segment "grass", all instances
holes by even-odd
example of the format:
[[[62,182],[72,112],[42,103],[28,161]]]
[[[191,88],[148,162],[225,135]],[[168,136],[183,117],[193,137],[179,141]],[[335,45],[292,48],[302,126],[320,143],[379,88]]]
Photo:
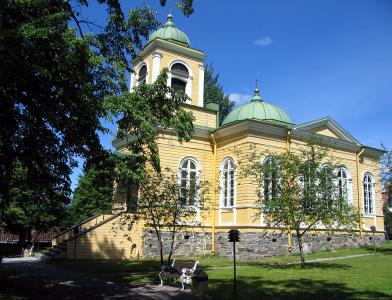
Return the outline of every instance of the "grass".
[[[233,273],[232,269],[209,270],[209,293],[207,298],[212,299],[219,297],[223,299],[327,299],[392,299],[392,258],[391,254],[382,253],[375,255],[317,263],[309,263],[303,270],[297,265],[259,263],[250,268],[237,268],[238,292],[237,298],[233,295],[232,282]]]
[[[373,255],[330,261],[308,263],[303,270],[299,265],[294,263],[299,262],[299,256],[295,255],[266,258],[255,261],[242,261],[237,264],[241,267],[237,268],[238,295],[233,294],[232,282],[233,274],[231,260],[215,256],[203,256],[197,258],[203,267],[207,268],[220,267],[224,268],[208,270],[209,280],[209,292],[201,298],[212,299],[311,299],[392,299],[392,242],[377,246],[377,254]],[[135,261],[77,261],[75,265],[70,261],[54,262],[63,267],[96,274],[105,273],[117,274],[122,280],[141,281],[156,281],[159,268],[159,261],[155,259]],[[306,255],[307,260],[373,253],[373,248],[360,248],[356,249],[344,249],[331,252],[314,253]]]

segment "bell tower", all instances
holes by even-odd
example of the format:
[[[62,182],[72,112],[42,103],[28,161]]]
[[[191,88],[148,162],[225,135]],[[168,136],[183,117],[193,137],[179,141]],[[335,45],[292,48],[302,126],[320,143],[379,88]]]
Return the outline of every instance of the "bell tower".
[[[173,16],[169,13],[166,23],[159,29],[150,35],[147,45],[139,52],[139,57],[133,60],[134,69],[136,74],[131,74],[130,91],[137,85],[145,83],[149,84],[154,82],[163,68],[168,68],[168,85],[175,89],[184,91],[190,98],[189,104],[204,108],[204,62],[205,56],[203,51],[191,48],[189,39],[186,34],[177,28],[173,22]]]

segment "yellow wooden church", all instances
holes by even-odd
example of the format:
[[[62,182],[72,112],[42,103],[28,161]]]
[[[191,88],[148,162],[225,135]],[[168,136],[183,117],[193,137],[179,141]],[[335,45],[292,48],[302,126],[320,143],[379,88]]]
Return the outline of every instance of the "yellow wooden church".
[[[179,143],[175,135],[169,130],[160,132],[157,138],[162,168],[168,167],[173,170],[180,169],[181,183],[186,187],[193,176],[199,174],[207,181],[219,185],[210,196],[214,204],[211,214],[199,217],[196,223],[176,237],[175,255],[196,255],[213,253],[225,256],[230,255],[231,249],[227,241],[227,231],[235,227],[241,231],[241,242],[238,246],[240,258],[253,258],[286,253],[291,249],[296,250],[295,242],[287,228],[272,227],[264,221],[263,213],[259,219],[254,219],[255,212],[256,188],[252,183],[237,176],[236,165],[238,161],[234,149],[245,151],[253,144],[259,149],[277,152],[297,149],[304,145],[304,139],[315,136],[329,146],[330,153],[345,166],[338,171],[340,189],[344,189],[348,201],[361,210],[361,225],[355,235],[340,234],[326,235],[322,229],[311,232],[304,239],[304,251],[316,251],[350,246],[354,247],[369,243],[372,237],[370,227],[375,225],[377,241],[384,239],[379,158],[383,151],[362,145],[332,118],[327,117],[301,124],[294,124],[288,114],[281,108],[263,100],[257,88],[251,102],[236,107],[219,125],[218,108],[216,104],[205,105],[204,92],[204,52],[192,47],[186,34],[176,28],[170,14],[165,25],[151,35],[147,44],[133,63],[135,72],[131,77],[130,90],[139,85],[153,83],[163,68],[169,68],[168,85],[186,93],[191,101],[183,106],[194,114],[194,138],[190,142]],[[117,214],[94,217],[78,225],[79,233],[73,238],[72,228],[56,237],[54,243],[57,253],[63,257],[132,259],[159,254],[153,232],[142,222],[136,224],[128,237],[114,229]],[[126,210],[127,204],[118,192],[115,196],[115,209]],[[114,140],[113,145],[118,152],[127,151],[123,140]]]

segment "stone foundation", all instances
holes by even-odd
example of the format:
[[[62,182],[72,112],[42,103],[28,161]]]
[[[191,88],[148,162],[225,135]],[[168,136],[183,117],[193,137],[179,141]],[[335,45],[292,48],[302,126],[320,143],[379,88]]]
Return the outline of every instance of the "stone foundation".
[[[247,232],[241,233],[240,242],[236,244],[236,253],[238,258],[244,260],[250,260],[264,257],[280,255],[288,253],[288,235],[284,232],[277,231],[273,232]],[[371,245],[373,245],[373,239],[372,234],[364,234],[362,239],[359,235],[339,234],[328,235],[324,233],[306,234],[302,237],[303,243],[303,248],[305,253],[328,251],[344,248],[356,248]],[[217,233],[216,242],[216,251],[218,255],[226,257],[233,257],[233,245],[227,241],[227,233]],[[299,250],[296,235],[292,233],[292,254],[298,254]],[[376,244],[384,240],[384,236],[376,235]]]
[[[236,244],[236,253],[238,258],[242,260],[252,260],[264,257],[280,255],[288,253],[288,236],[286,232],[276,231],[258,231],[256,232],[242,232],[240,236],[240,242]],[[313,233],[303,235],[303,246],[305,253],[335,250],[342,248],[354,248],[373,245],[373,241],[372,234],[364,234],[362,239],[359,235],[339,234],[328,235],[324,233]],[[212,246],[211,233],[200,231],[194,232],[190,230],[177,233],[174,246],[174,256],[196,256],[200,255],[211,254]],[[150,229],[143,232],[143,256],[159,256],[159,248],[155,233]],[[231,258],[233,255],[233,245],[228,240],[226,232],[217,232],[215,240],[215,250],[217,255]],[[170,232],[164,232],[162,237],[164,255],[169,254],[170,248]],[[292,253],[295,254],[299,253],[298,247],[295,234],[292,234]],[[376,235],[376,244],[385,240],[383,235]]]
[[[210,232],[204,232],[182,231],[176,234],[173,252],[175,256],[197,256],[202,255],[211,254],[212,247],[211,234]],[[150,229],[143,231],[143,256],[159,256],[159,247],[156,235],[154,231]],[[170,232],[163,232],[162,236],[163,246],[163,254],[168,255],[170,251],[170,247],[171,239]]]

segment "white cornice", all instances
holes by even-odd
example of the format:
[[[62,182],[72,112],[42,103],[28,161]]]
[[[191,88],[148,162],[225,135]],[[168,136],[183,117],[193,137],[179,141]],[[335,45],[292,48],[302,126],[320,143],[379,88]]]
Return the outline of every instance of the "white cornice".
[[[376,157],[378,158],[384,154],[385,152],[384,150],[376,149],[377,148],[368,147],[364,146],[364,150],[363,155],[371,156],[372,157]]]
[[[141,59],[141,57],[146,57],[152,52],[156,52],[157,48],[163,49],[172,52],[183,55],[187,57],[201,61],[204,61],[205,57],[204,53],[202,51],[192,48],[187,47],[168,41],[158,38],[156,38],[151,42],[146,45],[144,49],[142,49],[136,58],[132,60],[133,65],[136,65]]]
[[[213,131],[213,129],[203,128],[201,128],[196,125],[195,127],[194,125],[194,131],[193,138],[209,139],[212,131]],[[113,139],[112,144],[116,149],[117,150],[119,150],[127,146],[128,141],[132,139],[132,135],[128,134],[123,138],[122,139],[118,138]],[[168,134],[175,136],[176,134],[175,130],[170,128],[157,127],[157,133]]]
[[[357,152],[360,150],[361,146],[359,144],[327,136],[303,130],[297,128],[293,128],[291,133],[292,137],[292,138],[296,138],[299,140],[304,140],[316,137],[319,140],[323,143],[329,146],[335,147],[350,151]]]
[[[229,135],[237,133],[246,131],[256,133],[265,133],[285,138],[287,135],[287,129],[281,127],[259,122],[257,122],[250,120],[245,120],[240,122],[232,124],[232,125],[219,128],[215,131],[215,134],[218,139],[221,139]]]
[[[320,119],[309,122],[303,124],[299,124],[293,127],[293,129],[299,129],[305,131],[309,131],[313,129],[321,126],[325,126],[329,129],[341,139],[355,144],[360,145],[360,143],[350,134],[334,120],[330,117],[326,117],[321,119]]]

